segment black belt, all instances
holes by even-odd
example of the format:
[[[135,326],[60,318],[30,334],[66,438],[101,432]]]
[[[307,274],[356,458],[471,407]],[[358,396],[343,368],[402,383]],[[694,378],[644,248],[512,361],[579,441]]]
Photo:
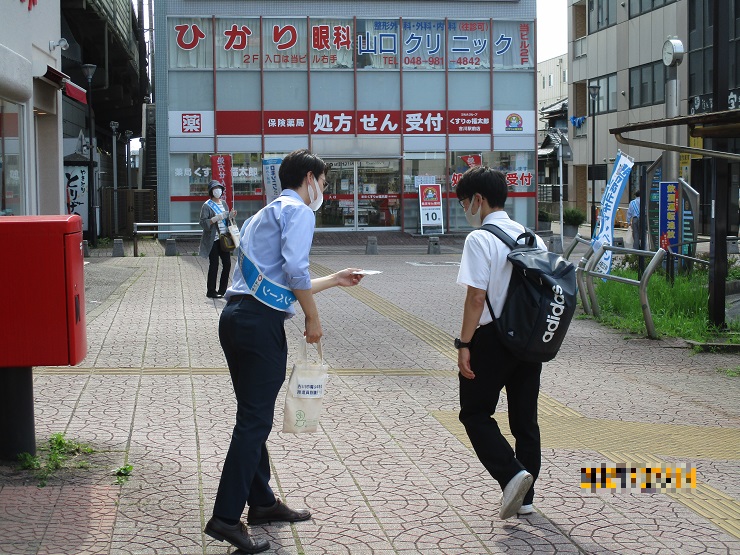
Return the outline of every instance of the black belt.
[[[233,295],[228,299],[227,304],[231,304],[232,303],[241,301],[243,299],[249,299],[256,300],[254,296],[252,295],[244,294],[240,294],[242,295]]]

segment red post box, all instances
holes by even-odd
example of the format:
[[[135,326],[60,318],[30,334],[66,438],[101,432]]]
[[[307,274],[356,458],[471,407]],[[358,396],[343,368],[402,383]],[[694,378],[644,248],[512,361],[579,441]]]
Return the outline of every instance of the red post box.
[[[0,316],[0,458],[9,458],[22,451],[36,453],[33,419],[32,367],[42,365],[76,365],[84,359],[87,348],[85,318],[82,229],[82,219],[76,215],[61,216],[16,216],[0,217],[0,303],[2,309]]]

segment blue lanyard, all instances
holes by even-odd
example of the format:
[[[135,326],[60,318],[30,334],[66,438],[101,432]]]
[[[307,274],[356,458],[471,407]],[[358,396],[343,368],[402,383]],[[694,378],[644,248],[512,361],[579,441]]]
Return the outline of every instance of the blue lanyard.
[[[210,198],[207,203],[214,211],[218,215],[226,211],[220,206],[220,205],[216,203]],[[223,220],[220,220],[217,224],[219,233],[225,233],[227,228]]]

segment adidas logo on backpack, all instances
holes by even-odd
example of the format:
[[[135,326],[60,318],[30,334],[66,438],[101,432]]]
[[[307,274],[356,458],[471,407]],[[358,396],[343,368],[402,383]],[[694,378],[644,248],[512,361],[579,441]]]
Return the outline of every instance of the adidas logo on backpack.
[[[538,247],[534,233],[528,229],[515,240],[497,226],[489,224],[481,228],[493,234],[511,249],[506,259],[514,266],[503,309],[499,318],[495,318],[488,296],[486,300],[503,344],[521,360],[533,362],[546,362],[555,357],[561,346],[576,308],[576,279],[575,266],[560,256]]]
[[[561,317],[565,309],[565,300],[562,288],[560,285],[556,285],[551,288],[554,294],[554,301],[549,304],[552,308],[551,314],[547,318],[547,330],[542,337],[542,341],[546,343],[551,341],[554,337],[560,325]]]

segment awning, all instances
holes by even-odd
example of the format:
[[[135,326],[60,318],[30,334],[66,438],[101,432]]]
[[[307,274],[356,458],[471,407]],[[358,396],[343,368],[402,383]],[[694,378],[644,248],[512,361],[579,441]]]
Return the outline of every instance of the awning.
[[[724,110],[726,111],[704,113],[635,123],[608,130],[619,143],[669,151],[726,159],[735,162],[740,161],[740,154],[698,148],[629,138],[623,136],[623,133],[681,125],[688,125],[691,136],[701,136],[706,138],[721,137],[740,138],[740,110]],[[703,126],[700,132],[695,134],[698,125]]]
[[[63,89],[65,82],[69,81],[69,76],[56,69],[52,67],[47,65],[47,69],[44,75],[36,78],[42,80],[58,89]]]
[[[84,104],[87,104],[87,97],[86,90],[83,88],[70,81],[67,81],[63,91],[65,95]]]

